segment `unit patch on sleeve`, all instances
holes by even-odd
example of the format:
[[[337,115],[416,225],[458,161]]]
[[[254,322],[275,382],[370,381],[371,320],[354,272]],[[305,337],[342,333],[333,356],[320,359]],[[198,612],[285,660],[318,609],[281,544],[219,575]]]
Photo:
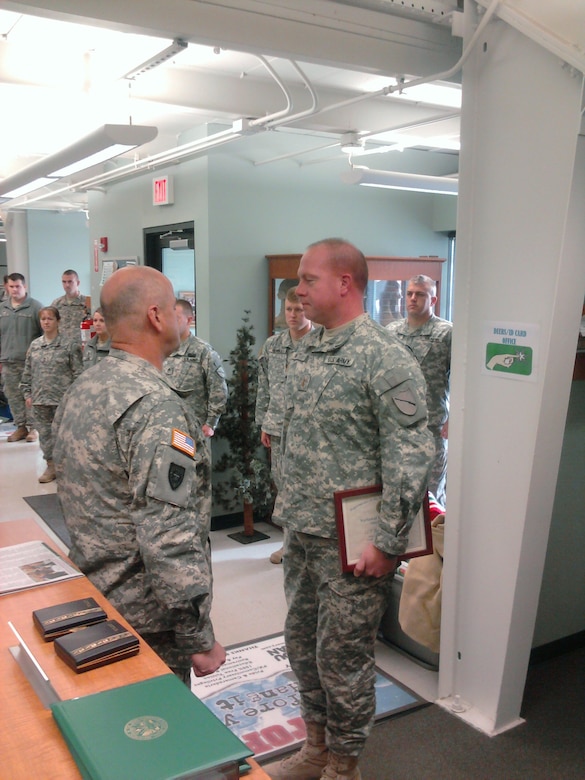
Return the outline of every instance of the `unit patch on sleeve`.
[[[413,392],[409,388],[405,389],[392,391],[392,398],[399,411],[406,415],[411,416],[416,414],[418,405],[417,400]]]
[[[171,446],[175,449],[180,451],[192,458],[194,458],[195,452],[195,444],[193,438],[187,434],[173,427]]]
[[[172,489],[175,490],[182,484],[185,474],[186,470],[184,467],[179,465],[175,463],[170,463],[168,471],[168,475],[169,483]]]

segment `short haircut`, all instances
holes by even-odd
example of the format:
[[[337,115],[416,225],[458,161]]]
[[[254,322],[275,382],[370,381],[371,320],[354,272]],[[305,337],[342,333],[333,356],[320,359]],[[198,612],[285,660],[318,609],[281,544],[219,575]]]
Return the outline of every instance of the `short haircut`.
[[[25,276],[17,272],[15,272],[8,275],[7,279],[13,281],[21,281],[25,284]]]
[[[422,286],[426,286],[433,297],[436,296],[436,284],[434,280],[428,276],[423,274],[419,274],[414,276],[408,280],[408,284],[413,284]]]
[[[298,288],[296,285],[290,288],[289,288],[286,294],[286,301],[299,304],[300,300],[296,292]]]
[[[368,282],[368,268],[367,263],[363,254],[360,250],[348,241],[341,238],[328,238],[313,243],[307,248],[322,246],[326,246],[329,250],[330,255],[329,258],[330,264],[339,272],[349,272],[353,279],[357,288],[362,292],[366,289]]]
[[[74,276],[79,282],[79,277],[77,272],[75,270],[69,269],[62,272],[62,276]]]
[[[176,298],[176,307],[183,309],[184,314],[188,317],[194,317],[193,307],[190,302],[186,300],[181,298]]]
[[[48,306],[41,308],[39,311],[39,317],[44,312],[51,312],[55,317],[58,322],[61,318],[61,316],[59,311],[56,307],[52,306]]]
[[[6,284],[8,282],[9,278],[8,274],[5,274],[3,278],[3,283]]]

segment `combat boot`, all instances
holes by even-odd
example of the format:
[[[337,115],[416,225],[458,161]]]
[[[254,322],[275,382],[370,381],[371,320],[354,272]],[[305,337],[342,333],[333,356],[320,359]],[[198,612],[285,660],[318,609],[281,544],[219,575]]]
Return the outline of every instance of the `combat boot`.
[[[306,741],[301,750],[277,764],[270,772],[271,780],[318,780],[322,777],[322,773],[327,764],[329,755],[325,740],[325,727],[321,724],[306,722],[306,728],[307,734]]]
[[[7,437],[7,442],[15,442],[23,440],[26,440],[28,433],[26,426],[19,426],[12,434]]]
[[[319,780],[361,780],[362,776],[358,767],[358,756],[343,755],[330,752],[327,764]]]
[[[38,479],[38,483],[47,483],[55,480],[56,478],[54,464],[52,460],[48,460],[46,468],[44,472]]]

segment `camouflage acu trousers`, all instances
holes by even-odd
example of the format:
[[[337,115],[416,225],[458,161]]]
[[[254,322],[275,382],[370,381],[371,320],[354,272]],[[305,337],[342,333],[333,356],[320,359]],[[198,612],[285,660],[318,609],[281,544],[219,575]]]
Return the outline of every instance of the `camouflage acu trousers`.
[[[446,489],[447,467],[448,441],[439,434],[433,431],[435,448],[435,453],[429,478],[429,491],[433,493],[439,504],[444,508],[446,507]]]
[[[28,426],[30,428],[34,426],[32,412],[26,408],[24,396],[20,387],[20,383],[24,369],[24,362],[6,362],[2,364],[2,377],[4,389],[16,427]]]
[[[48,461],[52,460],[53,454],[53,447],[52,424],[58,406],[48,405],[33,404],[32,408],[34,424],[39,435],[39,442],[45,460]]]
[[[375,664],[374,647],[380,621],[389,599],[393,574],[379,579],[341,573],[337,541],[285,530],[284,553],[284,584],[288,610],[285,626],[285,640],[291,667],[298,678],[303,720],[323,724],[326,728],[326,740],[330,750],[340,754],[359,755],[372,728],[375,712]]]
[[[281,437],[279,436],[271,435],[270,440],[271,444],[270,451],[270,459],[271,477],[278,491],[280,485],[281,465],[282,461],[281,442]]]

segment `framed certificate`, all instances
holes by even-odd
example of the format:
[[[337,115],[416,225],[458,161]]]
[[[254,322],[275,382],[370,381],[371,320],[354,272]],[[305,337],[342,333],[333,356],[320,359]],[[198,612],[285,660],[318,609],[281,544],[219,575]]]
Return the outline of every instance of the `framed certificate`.
[[[382,493],[382,485],[335,492],[334,496],[341,563],[343,572],[352,572],[367,543],[373,540],[378,523],[379,509]],[[410,529],[408,546],[405,552],[397,557],[406,559],[430,554],[433,549],[428,494],[425,494],[421,508]]]

